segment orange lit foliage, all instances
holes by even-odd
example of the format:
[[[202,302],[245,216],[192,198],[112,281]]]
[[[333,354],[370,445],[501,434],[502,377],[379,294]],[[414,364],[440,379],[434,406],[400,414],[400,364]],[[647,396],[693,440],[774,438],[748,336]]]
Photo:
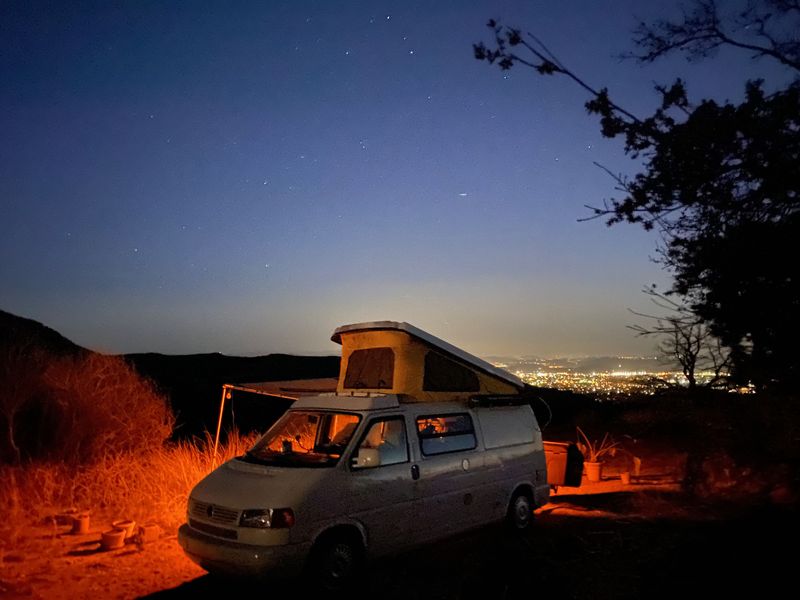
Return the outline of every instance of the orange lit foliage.
[[[61,359],[50,363],[44,375],[44,381],[49,391],[50,401],[42,407],[41,428],[39,432],[40,456],[64,459],[70,462],[82,464],[96,461],[103,457],[126,453],[136,454],[160,447],[171,434],[174,419],[165,399],[155,391],[153,385],[142,377],[120,357],[106,356],[92,353],[82,357]]]
[[[5,462],[17,464],[22,460],[24,448],[20,448],[18,430],[25,413],[30,411],[33,404],[43,393],[42,374],[49,358],[47,354],[37,346],[28,342],[0,346],[0,429],[2,429],[2,438],[0,442],[0,464]]]
[[[206,441],[165,446],[164,442],[172,432],[173,417],[165,399],[157,393],[151,383],[139,376],[122,358],[82,352],[66,358],[38,351],[34,356],[42,357],[22,374],[0,369],[4,382],[14,384],[15,398],[2,407],[13,418],[9,432],[22,460],[18,466],[0,466],[0,511],[8,517],[0,525],[0,548],[5,540],[13,541],[28,520],[49,515],[69,506],[92,510],[95,516],[104,510],[114,517],[153,520],[173,529],[183,518],[188,492],[194,484],[212,468],[211,452]],[[233,436],[222,452],[226,457],[241,453],[252,441]],[[18,463],[13,454],[6,452],[9,463]]]
[[[0,462],[16,464],[26,460],[41,459],[78,464],[95,461],[110,454],[133,453],[159,446],[172,433],[173,417],[165,399],[157,393],[151,383],[137,374],[122,358],[86,352],[65,356],[54,355],[31,343],[4,346],[0,351],[0,421],[2,432],[0,443]]]
[[[58,513],[67,506],[92,510],[92,521],[108,522],[112,519],[129,518],[140,522],[155,521],[168,531],[174,531],[184,520],[189,492],[198,481],[222,462],[243,453],[255,442],[255,436],[244,436],[234,431],[218,449],[216,464],[213,459],[213,437],[207,434],[206,438],[154,447],[144,453],[110,455],[88,466],[77,467],[55,462],[33,462],[20,466],[0,466],[0,512],[5,516],[0,522],[0,553],[5,543],[13,545],[28,522],[40,522],[44,517]]]

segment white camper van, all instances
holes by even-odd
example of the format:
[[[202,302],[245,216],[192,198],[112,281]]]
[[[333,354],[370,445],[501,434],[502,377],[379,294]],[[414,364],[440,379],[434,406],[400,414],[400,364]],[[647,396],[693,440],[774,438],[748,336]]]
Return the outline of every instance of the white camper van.
[[[307,566],[327,588],[347,578],[361,560],[391,553],[502,519],[521,530],[529,525],[534,508],[547,502],[549,494],[542,437],[532,410],[513,390],[523,388],[518,379],[405,323],[380,322],[339,327],[332,338],[343,344],[342,369],[335,392],[298,397],[288,412],[244,455],[227,462],[202,480],[191,492],[186,523],[179,529],[179,541],[188,555],[208,571],[262,576],[295,574]]]

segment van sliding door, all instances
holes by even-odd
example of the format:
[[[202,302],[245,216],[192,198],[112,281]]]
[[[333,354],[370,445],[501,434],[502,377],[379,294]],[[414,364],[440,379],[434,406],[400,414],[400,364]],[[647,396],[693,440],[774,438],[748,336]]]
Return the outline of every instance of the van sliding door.
[[[418,447],[421,454],[419,462],[418,498],[415,511],[415,537],[420,541],[442,538],[481,522],[480,507],[481,482],[484,454],[477,450],[478,443],[471,417],[468,413],[419,415],[415,420]]]

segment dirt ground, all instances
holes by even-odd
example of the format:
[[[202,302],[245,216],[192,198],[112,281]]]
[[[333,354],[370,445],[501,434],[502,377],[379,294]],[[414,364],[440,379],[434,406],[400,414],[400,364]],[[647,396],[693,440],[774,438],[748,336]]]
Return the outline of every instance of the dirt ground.
[[[673,456],[651,463],[630,485],[623,485],[612,469],[601,483],[559,489],[548,504],[537,511],[535,526],[523,535],[512,535],[494,525],[367,565],[351,596],[387,599],[528,598],[545,595],[554,598],[624,598],[713,595],[739,597],[756,592],[760,598],[794,583],[794,552],[791,545],[800,529],[797,510],[783,505],[766,503],[701,502],[680,492],[681,456]],[[238,593],[302,597],[303,581],[271,583],[237,582],[212,578],[183,555],[173,531],[163,532],[157,541],[106,552],[99,551],[99,534],[109,526],[102,516],[94,516],[92,533],[81,536],[69,534],[67,526],[33,525],[0,561],[0,598],[179,598]]]

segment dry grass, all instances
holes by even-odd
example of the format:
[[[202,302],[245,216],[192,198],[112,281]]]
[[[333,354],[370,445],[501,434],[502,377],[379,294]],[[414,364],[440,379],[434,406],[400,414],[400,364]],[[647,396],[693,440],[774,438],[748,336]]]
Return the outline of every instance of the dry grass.
[[[74,465],[95,463],[110,454],[137,453],[159,445],[171,435],[175,420],[165,397],[156,390],[152,382],[141,376],[121,357],[87,353],[70,356],[49,355],[39,348],[21,347],[0,347],[0,463],[19,464],[26,461],[45,460],[70,463]]]
[[[92,353],[86,356],[51,361],[43,377],[50,395],[41,424],[46,428],[39,431],[37,439],[46,441],[46,448],[37,455],[47,458],[52,456],[52,451],[59,453],[56,458],[77,464],[89,464],[105,460],[109,454],[139,454],[159,445],[172,434],[174,418],[165,398],[156,391],[152,383],[138,374],[123,358]]]
[[[71,508],[91,511],[93,523],[123,518],[157,523],[167,530],[174,530],[183,520],[190,488],[214,468],[212,436],[190,442],[166,443],[175,422],[167,401],[148,379],[141,377],[123,358],[90,353],[59,357],[25,347],[8,349],[0,358],[14,358],[0,368],[0,501],[0,551],[17,548],[27,527]],[[234,432],[220,449],[216,464],[243,452],[256,441]]]
[[[0,522],[0,548],[13,548],[19,541],[20,533],[33,522],[39,522],[70,507],[91,511],[95,515],[110,519],[124,518],[158,523],[165,530],[174,530],[184,520],[187,500],[192,487],[213,469],[213,439],[208,434],[205,439],[162,446],[147,451],[108,454],[90,465],[71,466],[65,463],[31,463],[19,466],[0,466],[0,510],[5,517]],[[254,443],[256,437],[232,434],[218,452],[217,464],[242,453]]]

